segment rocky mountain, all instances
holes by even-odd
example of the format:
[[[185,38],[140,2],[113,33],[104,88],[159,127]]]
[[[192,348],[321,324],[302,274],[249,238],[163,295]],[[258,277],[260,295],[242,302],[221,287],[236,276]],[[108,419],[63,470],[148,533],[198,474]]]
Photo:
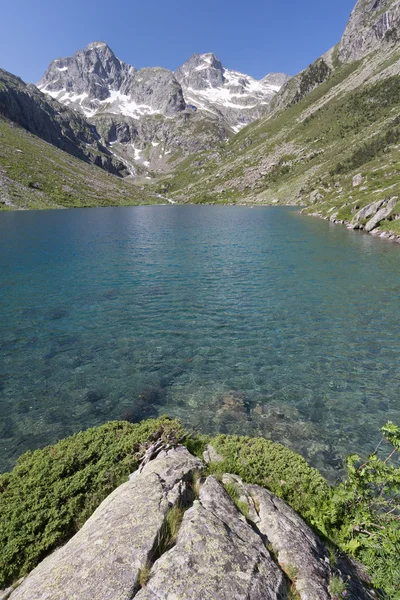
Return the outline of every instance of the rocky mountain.
[[[80,112],[96,126],[103,141],[128,167],[133,175],[149,175],[149,171],[169,171],[187,155],[214,147],[226,141],[235,132],[264,113],[271,100],[289,76],[278,74],[269,74],[261,82],[243,74],[227,70],[213,54],[195,55],[174,73],[162,68],[143,68],[138,70],[118,59],[105,42],[94,42],[70,57],[57,59],[52,62],[38,85],[39,89],[59,102]]]
[[[386,42],[397,41],[399,37],[400,13],[400,4],[399,0],[358,0],[339,45],[338,50],[338,59],[342,62],[347,63],[362,59],[373,51],[378,49]]]
[[[271,73],[259,81],[249,76],[239,72],[226,69],[218,58],[212,53],[199,55],[195,54],[175,72],[175,76],[181,85],[186,103],[201,111],[206,111],[216,115],[221,115],[236,132],[265,113],[271,101],[279,90],[291,78],[285,74]]]
[[[110,151],[101,144],[99,136],[93,126],[89,123],[78,113],[60,104],[39,91],[34,85],[27,85],[19,78],[5,71],[0,69],[0,116],[17,124],[43,140],[80,159],[94,164],[114,174],[121,175],[127,174],[125,165],[115,158]]]
[[[136,119],[155,114],[172,117],[187,109],[206,111],[226,119],[233,129],[238,129],[259,116],[289,77],[283,74],[270,74],[260,81],[238,72],[226,69],[214,54],[194,55],[174,73],[162,68],[143,68],[139,70],[118,59],[105,42],[94,42],[70,57],[57,59],[52,62],[37,87],[64,104],[80,110],[88,117],[103,113],[118,114]]]
[[[172,73],[166,69],[158,68],[146,68],[138,70],[119,60],[105,42],[95,42],[88,45],[85,49],[77,51],[73,56],[54,60],[39,83],[38,88],[62,103],[79,110],[89,117],[99,113],[121,114],[125,116],[138,119],[143,116],[157,114],[172,116],[186,109],[181,87]]]

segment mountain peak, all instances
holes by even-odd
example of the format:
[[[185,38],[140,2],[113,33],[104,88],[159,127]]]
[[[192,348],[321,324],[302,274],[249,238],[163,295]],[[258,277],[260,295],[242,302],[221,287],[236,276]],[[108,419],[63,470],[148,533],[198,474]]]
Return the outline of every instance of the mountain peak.
[[[107,48],[110,50],[111,50],[107,44],[105,42],[101,41],[96,41],[89,43],[86,48],[88,50],[90,50],[98,48]]]
[[[104,55],[106,56],[115,58],[115,55],[111,48],[108,45],[108,44],[102,41],[96,41],[89,43],[83,50],[83,52],[93,52],[101,54],[99,55]],[[82,52],[82,50],[75,53],[78,54]]]

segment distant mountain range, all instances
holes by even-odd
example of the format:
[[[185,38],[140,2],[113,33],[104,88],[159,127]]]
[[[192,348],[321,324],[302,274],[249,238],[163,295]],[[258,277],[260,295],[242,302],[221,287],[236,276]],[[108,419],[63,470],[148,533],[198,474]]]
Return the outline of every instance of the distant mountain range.
[[[0,129],[8,145],[0,154],[0,205],[7,206],[86,205],[96,202],[92,192],[87,196],[69,177],[67,186],[51,181],[59,181],[58,164],[65,164],[63,151],[88,164],[98,166],[112,175],[107,186],[97,185],[102,203],[121,203],[119,197],[111,193],[116,175],[124,180],[123,203],[141,201],[159,201],[166,197],[177,202],[270,203],[297,203],[308,206],[309,211],[335,221],[351,222],[356,212],[381,193],[396,197],[400,168],[396,152],[400,139],[400,0],[358,0],[342,38],[336,46],[295,77],[272,73],[258,81],[247,75],[225,68],[213,53],[194,55],[174,72],[159,67],[138,69],[119,60],[105,42],[93,42],[72,56],[53,60],[37,88],[4,71],[0,71]],[[395,229],[400,207],[391,199],[384,207],[392,207],[382,226]],[[45,181],[37,154],[31,156],[29,148],[39,148],[44,157],[51,154]],[[16,145],[26,145],[26,152],[14,152],[12,139]],[[92,191],[95,186],[96,168],[91,166]],[[353,185],[354,175],[362,184]],[[54,146],[50,153],[44,142]]]
[[[92,42],[84,49],[76,52],[73,56],[53,60],[37,87],[48,96],[78,112],[96,126],[100,137],[118,159],[123,161],[133,176],[149,176],[148,171],[169,171],[186,156],[205,149],[210,149],[223,142],[248,124],[266,113],[272,100],[280,89],[291,78],[283,74],[270,74],[260,81],[244,74],[226,69],[214,54],[194,55],[174,73],[159,67],[137,69],[117,58],[106,42]]]
[[[270,74],[260,81],[244,74],[226,69],[213,53],[194,55],[174,73],[159,67],[137,69],[117,58],[105,42],[93,42],[84,49],[76,52],[73,56],[54,60],[39,83],[38,88],[62,103],[79,110],[88,118],[101,114],[117,114],[136,119],[156,114],[171,117],[188,109],[210,114],[224,120],[235,132],[262,115],[264,107],[269,105],[272,99],[289,77],[283,74]]]

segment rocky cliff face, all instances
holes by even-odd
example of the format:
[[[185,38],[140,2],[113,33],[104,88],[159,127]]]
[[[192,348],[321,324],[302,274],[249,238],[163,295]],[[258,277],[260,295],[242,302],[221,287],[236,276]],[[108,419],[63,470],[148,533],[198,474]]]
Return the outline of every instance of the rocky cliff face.
[[[245,74],[227,69],[223,66],[221,62],[213,53],[199,55],[195,54],[174,73],[182,88],[186,102],[200,111],[207,111],[223,117],[227,121],[234,131],[238,131],[247,124],[253,121],[265,113],[266,108],[279,90],[290,78],[286,74],[271,73],[259,81]]]
[[[349,599],[366,600],[373,597],[364,587],[354,565],[344,556],[338,557],[336,565],[331,565],[323,543],[291,508],[269,491],[256,485],[247,486],[239,477],[226,474],[219,480],[212,476],[202,476],[206,465],[183,447],[163,448],[156,443],[147,450],[145,460],[129,481],[118,488],[105,500],[75,536],[41,563],[16,589],[6,591],[3,597],[13,600],[70,600],[74,598],[81,600],[131,600],[135,598],[142,600],[244,600],[288,600],[295,597],[301,600],[338,600],[338,581]],[[204,456],[205,461],[220,459],[210,446]]]
[[[383,43],[390,43],[400,39],[400,0],[359,0],[351,14],[350,19],[339,45],[338,54],[339,60],[346,63],[355,61],[364,57],[373,51],[378,49]]]
[[[124,174],[125,166],[113,157],[109,150],[100,143],[100,139],[94,127],[79,114],[58,103],[42,93],[35,86],[25,84],[21,79],[5,71],[0,69],[0,115],[15,123],[44,140],[76,157],[101,167],[114,174]]]
[[[72,57],[57,59],[52,62],[38,85],[39,89],[61,102],[81,111],[87,116],[93,116],[99,112],[116,113],[138,118],[144,115],[159,113],[169,117],[185,109],[185,104],[180,86],[171,72],[160,68],[147,68],[139,70],[119,60],[105,42],[95,42],[88,45],[85,49],[77,51]]]

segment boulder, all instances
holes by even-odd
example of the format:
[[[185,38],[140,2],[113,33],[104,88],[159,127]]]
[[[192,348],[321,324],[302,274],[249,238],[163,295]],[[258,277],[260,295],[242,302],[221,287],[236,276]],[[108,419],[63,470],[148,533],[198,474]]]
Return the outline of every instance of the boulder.
[[[362,184],[364,178],[363,177],[361,173],[360,173],[358,174],[357,174],[353,177],[352,182],[353,187],[356,187]]]
[[[222,462],[224,460],[222,456],[218,454],[214,447],[211,445],[207,445],[206,449],[203,454],[203,459],[206,464]]]
[[[357,212],[350,223],[349,226],[350,229],[357,229],[362,228],[361,223],[362,220],[366,219],[375,215],[382,206],[386,200],[380,200],[369,204]]]
[[[369,232],[376,228],[380,223],[384,219],[389,216],[397,202],[398,197],[394,197],[385,202],[385,203],[382,207],[376,214],[373,218],[368,221],[365,226],[365,231]]]
[[[323,195],[321,193],[319,189],[316,189],[312,191],[310,195],[310,203],[313,204],[322,199],[323,199]]]
[[[147,449],[140,468],[105,500],[76,535],[65,545],[54,552],[13,588],[0,592],[0,598],[15,600],[141,600],[286,600],[291,596],[305,600],[331,600],[329,585],[333,575],[341,577],[348,587],[349,597],[359,600],[372,600],[372,596],[362,583],[355,564],[343,555],[338,554],[336,566],[331,566],[323,543],[286,503],[264,488],[245,484],[238,475],[224,474],[221,483],[213,476],[203,477],[193,486],[193,473],[204,468],[204,464],[181,446],[168,450],[159,439]],[[186,509],[178,531],[171,535],[171,520],[167,519],[170,509],[177,506]],[[207,457],[219,457],[210,445],[207,450]],[[197,489],[198,499],[193,498]]]
[[[138,600],[244,600],[275,600],[287,598],[287,584],[285,576],[272,559],[261,538],[245,520],[219,482],[211,475],[201,487],[199,499],[185,514],[178,536],[176,546],[157,561],[153,568],[147,585],[134,597]]]
[[[259,518],[257,525],[260,532],[266,536],[276,554],[279,564],[287,573],[293,573],[296,590],[302,600],[330,600],[329,586],[331,571],[326,550],[320,540],[296,513],[280,499],[267,490],[257,486],[248,486],[249,491],[253,497],[258,508]]]
[[[116,600],[131,600],[138,588],[139,571],[151,560],[161,534],[167,513],[174,504],[184,501],[188,481],[194,471],[203,467],[202,461],[192,456],[183,446],[175,449],[161,451],[158,456],[132,475],[129,481],[117,488],[100,506],[75,536],[63,547],[59,549],[40,563],[10,596],[12,600]]]

